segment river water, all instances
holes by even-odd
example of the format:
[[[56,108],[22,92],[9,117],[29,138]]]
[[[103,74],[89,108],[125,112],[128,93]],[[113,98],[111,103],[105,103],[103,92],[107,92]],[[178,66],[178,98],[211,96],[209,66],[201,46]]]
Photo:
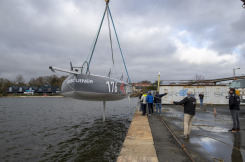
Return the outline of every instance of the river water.
[[[131,98],[130,102],[126,99],[118,101],[108,102],[106,104],[106,122],[102,122],[102,102],[94,102],[78,100],[67,98],[18,98],[0,98],[0,157],[1,161],[56,161],[73,161],[77,162],[84,161],[107,161],[116,161],[134,113],[137,102],[137,98]]]

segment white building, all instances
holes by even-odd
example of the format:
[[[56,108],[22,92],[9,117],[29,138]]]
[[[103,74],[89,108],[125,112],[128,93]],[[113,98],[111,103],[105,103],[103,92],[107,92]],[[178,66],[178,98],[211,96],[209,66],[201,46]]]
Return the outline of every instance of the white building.
[[[164,93],[168,93],[168,95],[166,95],[163,97],[162,98],[162,104],[171,104],[171,101],[179,101],[183,99],[183,98],[187,96],[187,91],[189,90],[193,92],[197,100],[197,104],[201,103],[200,102],[199,97],[199,93],[203,93],[204,94],[204,98],[203,103],[206,104],[228,104],[229,95],[228,97],[229,86],[225,85],[161,85],[159,89],[159,93],[161,94]]]

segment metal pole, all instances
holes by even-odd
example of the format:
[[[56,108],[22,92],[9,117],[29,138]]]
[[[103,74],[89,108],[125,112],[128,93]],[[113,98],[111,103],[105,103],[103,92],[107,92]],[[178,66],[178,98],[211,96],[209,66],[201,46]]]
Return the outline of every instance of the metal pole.
[[[240,67],[236,68],[233,68],[233,74],[234,80],[236,80],[235,75],[235,70],[240,69]]]
[[[159,89],[160,79],[160,73],[159,71],[158,78],[158,85],[157,90],[159,93]]]

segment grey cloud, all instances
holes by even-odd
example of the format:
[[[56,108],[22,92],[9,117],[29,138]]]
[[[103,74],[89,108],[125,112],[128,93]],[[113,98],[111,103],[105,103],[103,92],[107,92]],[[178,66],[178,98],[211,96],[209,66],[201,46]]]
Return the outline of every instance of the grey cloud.
[[[231,75],[230,70],[234,67],[223,67],[220,65],[211,65],[199,66],[179,61],[172,57],[178,48],[171,38],[179,32],[185,30],[189,32],[191,37],[195,44],[202,46],[209,41],[208,49],[216,51],[220,54],[230,54],[245,42],[244,23],[243,9],[239,1],[221,0],[198,1],[194,0],[176,1],[178,0],[166,1],[155,0],[151,1],[144,0],[140,1],[120,0],[110,2],[110,7],[117,30],[122,49],[128,70],[132,80],[136,82],[142,80],[155,80],[159,71],[162,73],[162,78],[167,79],[190,79],[195,74],[205,74],[207,77],[214,78]],[[86,59],[99,26],[105,6],[105,2],[96,0],[88,1],[56,1],[52,0],[48,1],[30,0],[23,1],[13,0],[4,0],[0,2],[0,54],[1,58],[0,63],[0,77],[13,78],[19,74],[24,75],[26,79],[34,77],[43,76],[52,74],[47,67],[51,65],[63,68],[69,68],[69,62],[72,61],[74,65],[80,66]],[[91,65],[91,72],[96,74],[107,75],[111,66],[111,55],[108,34],[106,18],[96,47]],[[118,47],[115,36],[113,38],[114,52],[117,72],[120,77],[122,72],[126,78],[124,67]],[[141,36],[140,29],[158,28],[159,31],[151,35],[145,35],[142,39],[138,40],[128,35],[128,32],[134,29],[136,36]],[[64,12],[61,7],[64,2],[74,4],[74,9],[68,10]],[[244,48],[241,48],[240,55],[244,58]],[[241,60],[236,66],[243,68]],[[169,31],[163,31],[166,27],[170,27]]]

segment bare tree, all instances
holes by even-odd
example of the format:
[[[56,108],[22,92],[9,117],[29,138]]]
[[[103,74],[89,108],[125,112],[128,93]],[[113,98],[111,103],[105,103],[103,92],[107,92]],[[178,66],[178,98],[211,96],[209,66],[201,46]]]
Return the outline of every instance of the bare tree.
[[[35,78],[31,78],[29,82],[27,83],[31,86],[36,86],[36,79]]]
[[[197,81],[201,81],[205,80],[205,76],[200,74],[195,74],[193,78],[193,80]]]
[[[2,78],[0,78],[0,96],[3,95],[7,94],[6,93],[7,88],[12,85],[13,85],[13,82],[10,81],[6,79]]]
[[[21,86],[25,85],[25,81],[22,75],[18,75],[15,80],[15,84],[19,85],[17,86]]]

